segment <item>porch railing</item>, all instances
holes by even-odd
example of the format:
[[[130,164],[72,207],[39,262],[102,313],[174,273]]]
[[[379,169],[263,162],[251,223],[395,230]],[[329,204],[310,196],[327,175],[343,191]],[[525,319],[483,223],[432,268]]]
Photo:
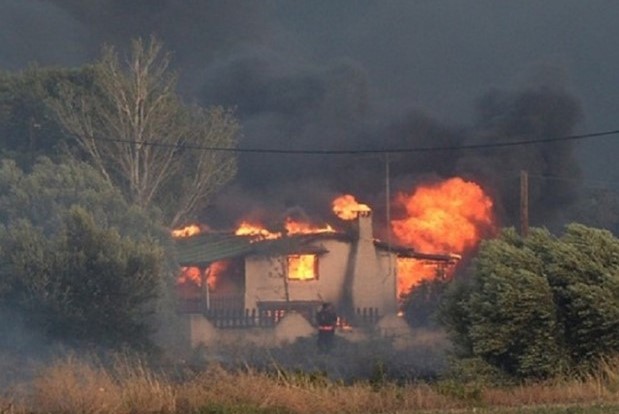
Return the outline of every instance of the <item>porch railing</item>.
[[[214,306],[207,308],[205,300],[185,300],[180,303],[179,311],[182,313],[202,313],[216,328],[252,328],[256,327],[265,328],[269,328],[273,327],[284,317],[287,312],[294,311],[299,312],[299,310],[292,307],[284,308],[284,304],[280,309],[273,308],[265,309],[245,309],[230,305],[222,306]],[[347,318],[341,315],[338,319],[338,327],[342,329],[364,326],[372,326],[379,320],[380,315],[377,308],[357,308],[352,318]],[[315,321],[315,312],[300,312],[312,325]],[[213,301],[209,304],[214,305]]]

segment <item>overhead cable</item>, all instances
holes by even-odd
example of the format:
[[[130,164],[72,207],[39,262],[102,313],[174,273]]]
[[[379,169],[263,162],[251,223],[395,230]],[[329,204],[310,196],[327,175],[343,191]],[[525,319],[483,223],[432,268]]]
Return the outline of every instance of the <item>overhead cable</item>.
[[[245,153],[276,154],[326,155],[384,154],[411,153],[437,152],[488,149],[511,147],[580,140],[597,138],[610,136],[619,134],[619,130],[609,130],[605,131],[557,137],[487,143],[471,144],[455,146],[436,146],[401,148],[331,150],[303,149],[296,150],[292,149],[262,148],[244,148],[226,147],[204,146],[192,144],[178,143],[168,143],[153,141],[139,141],[99,137],[93,139],[98,140],[131,144],[175,148],[182,150],[192,150],[222,152]]]

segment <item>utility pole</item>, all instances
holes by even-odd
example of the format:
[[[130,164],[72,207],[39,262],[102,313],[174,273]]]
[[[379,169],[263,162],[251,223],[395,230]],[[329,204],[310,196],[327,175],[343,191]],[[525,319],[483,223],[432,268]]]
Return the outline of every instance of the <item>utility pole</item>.
[[[200,266],[200,273],[203,292],[206,311],[210,311],[210,297],[209,278],[211,271],[212,267],[212,263],[205,268]]]
[[[520,229],[521,237],[526,238],[529,232],[529,225],[528,202],[528,173],[525,169],[520,172]]]
[[[388,151],[385,155],[385,190],[386,220],[387,231],[388,265],[387,279],[395,276],[395,280],[393,294],[396,299],[397,297],[398,281],[396,276],[397,271],[394,265],[391,250],[392,237],[391,236],[391,196],[390,173],[390,159]],[[399,304],[395,306],[399,309]]]
[[[390,183],[390,164],[389,153],[385,153],[385,199],[386,211],[387,233],[387,239],[388,249],[392,248],[391,247],[391,230],[390,228],[391,224],[391,214],[390,207],[391,209],[390,200],[391,196]],[[389,274],[391,274],[391,257],[389,260]]]

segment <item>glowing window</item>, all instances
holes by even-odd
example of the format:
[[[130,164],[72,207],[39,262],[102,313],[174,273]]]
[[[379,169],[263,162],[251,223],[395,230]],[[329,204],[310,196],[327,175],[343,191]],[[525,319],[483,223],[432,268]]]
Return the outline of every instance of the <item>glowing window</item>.
[[[294,255],[288,256],[288,278],[291,280],[308,280],[317,279],[317,262],[318,264],[317,256],[312,254],[304,254],[302,255]]]

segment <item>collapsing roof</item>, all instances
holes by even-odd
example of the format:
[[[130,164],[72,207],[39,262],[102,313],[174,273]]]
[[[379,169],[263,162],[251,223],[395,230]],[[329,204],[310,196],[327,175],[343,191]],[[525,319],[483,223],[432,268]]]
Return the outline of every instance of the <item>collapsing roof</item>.
[[[321,254],[328,252],[325,248],[311,243],[318,240],[336,240],[353,242],[354,237],[348,233],[330,233],[299,234],[273,239],[261,239],[254,236],[241,236],[230,233],[206,233],[175,240],[176,257],[180,266],[207,266],[211,263],[216,261],[253,255],[283,255],[305,253]],[[385,251],[392,252],[400,257],[427,260],[451,262],[457,261],[460,257],[453,254],[431,254],[416,252],[411,248],[389,244],[378,240],[373,240],[376,248]]]
[[[310,253],[319,254],[328,252],[324,248],[310,244],[315,240],[324,239],[347,239],[346,235],[339,233],[327,234],[302,234],[274,239],[261,239],[254,236],[241,236],[229,233],[206,233],[187,238],[183,238],[175,240],[176,255],[178,263],[182,266],[205,266],[215,261],[251,255],[284,255],[296,253]]]
[[[201,266],[209,264],[216,261],[249,254],[253,248],[251,241],[251,237],[245,236],[239,236],[228,233],[203,233],[191,237],[175,239],[175,252],[178,263],[182,266]]]

